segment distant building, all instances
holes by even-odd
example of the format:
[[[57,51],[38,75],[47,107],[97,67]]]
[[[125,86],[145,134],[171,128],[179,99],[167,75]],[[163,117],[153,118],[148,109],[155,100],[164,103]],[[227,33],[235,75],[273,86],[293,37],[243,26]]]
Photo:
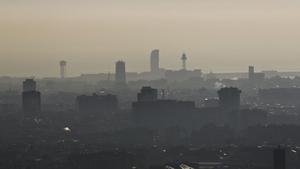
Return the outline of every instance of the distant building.
[[[275,70],[266,70],[261,72],[264,73],[266,78],[270,78],[274,77],[279,76],[279,72]]]
[[[126,84],[126,71],[125,62],[123,61],[118,61],[116,62],[115,71],[115,80],[117,84]]]
[[[156,49],[151,52],[150,61],[151,62],[150,69],[152,73],[158,73],[160,69],[159,66],[159,51],[160,50]]]
[[[201,69],[197,69],[192,71],[188,70],[183,70],[175,71],[169,70],[165,72],[165,76],[168,81],[171,82],[175,82],[175,81],[179,82],[188,80],[198,78],[202,78],[202,71]]]
[[[60,75],[61,79],[64,79],[66,76],[66,70],[67,62],[63,60],[64,61],[60,61]]]
[[[118,111],[118,101],[117,96],[108,94],[109,95],[100,95],[94,94],[90,96],[84,95],[78,96],[76,99],[76,103],[81,117],[88,118],[103,117],[107,117],[112,115]]]
[[[160,129],[170,127],[177,126],[186,127],[192,124],[188,119],[192,116],[196,109],[195,102],[189,101],[165,100],[161,100],[157,99],[157,90],[149,87],[144,87],[138,95],[138,101],[132,104],[132,108],[133,114],[136,124],[141,126]]]
[[[254,66],[249,66],[248,69],[248,79],[250,80],[254,78],[255,70],[254,71]]]
[[[27,80],[23,81],[23,92],[34,91],[36,91],[36,85],[37,87],[36,82],[36,81],[33,80],[35,79],[25,79]]]
[[[285,169],[286,167],[286,162],[285,149],[280,147],[279,147],[277,148],[273,151],[273,153],[274,169]]]
[[[248,75],[248,79],[252,82],[260,82],[264,80],[265,78],[265,74],[263,73],[256,73],[255,70],[254,66],[249,66]]]
[[[146,101],[156,101],[158,98],[158,90],[156,89],[154,89],[150,87],[144,87],[142,88],[140,93],[138,93],[138,98],[137,98],[139,102]]]
[[[227,110],[238,110],[240,107],[240,98],[241,90],[237,89],[239,88],[229,87],[225,87],[227,88],[223,88],[218,91],[219,98],[219,102],[220,106],[221,107]]]
[[[38,91],[36,91],[36,82],[32,79],[26,79],[23,83],[22,102],[22,109],[25,115],[28,116],[38,116],[41,111],[41,93]]]
[[[225,87],[227,88],[222,88],[218,91],[219,99],[219,105],[220,107],[223,111],[224,124],[236,129],[238,129],[240,125],[239,126],[240,118],[239,110],[240,108],[240,98],[241,90],[237,89],[239,88],[229,87]]]

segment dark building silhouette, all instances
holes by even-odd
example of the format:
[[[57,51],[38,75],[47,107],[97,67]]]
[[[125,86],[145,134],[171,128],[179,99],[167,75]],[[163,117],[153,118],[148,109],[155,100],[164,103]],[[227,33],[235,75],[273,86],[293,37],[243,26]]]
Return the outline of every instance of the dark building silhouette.
[[[154,89],[150,87],[144,87],[142,88],[140,93],[138,93],[138,98],[136,99],[140,102],[145,101],[156,101],[158,98],[158,90],[156,89]]]
[[[36,91],[36,85],[37,87],[36,82],[34,79],[25,79],[27,80],[23,81],[23,92],[34,91]]]
[[[254,66],[249,66],[248,69],[248,79],[250,80],[254,78],[255,70],[254,71]]]
[[[125,62],[123,61],[118,61],[116,62],[115,71],[115,80],[117,84],[126,84],[126,71]]]
[[[66,76],[66,70],[67,62],[63,60],[64,61],[60,61],[60,75],[61,79],[64,79]]]
[[[275,169],[285,169],[286,167],[286,160],[285,149],[281,147],[276,148],[273,152],[274,168]]]
[[[155,128],[161,129],[164,128],[175,126],[187,127],[190,123],[188,119],[196,112],[195,102],[189,101],[165,100],[161,100],[157,99],[157,90],[150,87],[143,87],[141,91],[138,95],[138,102],[133,102],[132,107],[133,114],[136,124],[146,127]]]
[[[76,103],[78,107],[78,111],[79,111],[81,117],[89,118],[102,117],[107,117],[112,115],[118,111],[118,101],[117,96],[108,94],[109,95],[100,95],[94,94],[90,96],[84,95],[78,96],[76,99]]]
[[[26,116],[38,116],[41,111],[41,93],[38,91],[36,91],[36,82],[32,79],[26,79],[23,83],[22,102],[22,107],[23,111]]]
[[[202,79],[202,70],[200,69],[190,70],[186,70],[180,69],[182,70],[176,71],[169,70],[165,72],[165,78],[170,82],[179,82],[195,79]]]
[[[223,114],[224,124],[231,127],[235,129],[238,129],[240,126],[239,121],[240,123],[240,115],[239,111],[240,107],[240,98],[241,90],[237,89],[239,88],[229,87],[225,87],[227,88],[223,88],[218,91],[219,99],[219,105],[223,112]]]
[[[238,110],[240,107],[240,98],[241,90],[237,89],[239,88],[229,87],[225,87],[227,88],[223,88],[218,91],[219,99],[219,101],[220,107],[224,108],[226,110]]]
[[[150,61],[151,62],[150,69],[152,73],[158,73],[160,68],[159,67],[159,51],[160,50],[156,49],[151,52]]]
[[[248,79],[252,82],[260,82],[264,80],[265,78],[265,74],[263,73],[256,73],[255,70],[254,66],[249,66],[248,71]]]

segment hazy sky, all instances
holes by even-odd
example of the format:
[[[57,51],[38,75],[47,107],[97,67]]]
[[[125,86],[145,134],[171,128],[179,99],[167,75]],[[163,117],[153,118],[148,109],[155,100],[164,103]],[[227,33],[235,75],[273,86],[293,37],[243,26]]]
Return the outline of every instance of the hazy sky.
[[[29,76],[58,76],[58,62],[63,59],[68,61],[68,75],[77,75],[84,73],[113,72],[114,68],[114,62],[120,59],[126,61],[128,71],[144,71],[149,70],[149,54],[152,49],[159,48],[161,52],[161,67],[177,69],[181,66],[179,58],[182,52],[186,52],[188,57],[188,68],[200,68],[205,71],[246,71],[248,64],[255,65],[258,70],[274,69],[292,71],[300,71],[300,0],[294,0],[0,0],[0,75]]]

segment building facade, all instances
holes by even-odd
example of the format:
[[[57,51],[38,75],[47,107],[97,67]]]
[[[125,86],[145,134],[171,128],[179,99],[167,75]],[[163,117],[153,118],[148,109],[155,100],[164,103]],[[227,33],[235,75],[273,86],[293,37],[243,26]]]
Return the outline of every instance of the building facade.
[[[150,71],[153,73],[158,73],[160,68],[159,67],[159,51],[160,50],[156,49],[151,52],[150,61],[151,65],[150,63]]]
[[[118,61],[116,62],[115,71],[115,80],[117,84],[126,84],[126,69],[125,62],[123,61]]]

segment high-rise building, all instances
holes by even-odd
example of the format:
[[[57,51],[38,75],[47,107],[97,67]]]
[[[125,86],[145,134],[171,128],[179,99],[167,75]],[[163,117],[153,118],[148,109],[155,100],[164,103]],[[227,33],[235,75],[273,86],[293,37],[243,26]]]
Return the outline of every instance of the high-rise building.
[[[279,147],[277,148],[273,151],[273,153],[274,169],[285,169],[286,167],[286,162],[285,149],[280,147]]]
[[[158,90],[156,89],[154,89],[150,87],[144,87],[142,88],[140,93],[138,93],[138,100],[139,102],[144,101],[156,101],[158,98]]]
[[[227,88],[223,88],[218,91],[219,99],[219,101],[220,107],[224,108],[226,110],[238,110],[240,107],[240,98],[241,90],[237,89],[239,88],[229,87],[225,87]]]
[[[36,91],[36,81],[33,80],[35,79],[25,79],[27,80],[23,81],[23,92],[34,91]]]
[[[23,83],[22,102],[22,107],[23,111],[26,116],[38,116],[41,111],[41,93],[38,91],[36,91],[36,82],[32,79],[26,79]]]
[[[249,66],[248,69],[248,79],[250,79],[250,80],[254,78],[255,70],[254,71],[254,66]]]
[[[117,84],[126,84],[126,71],[125,62],[123,61],[118,61],[116,62],[115,71],[115,80]]]
[[[152,73],[160,72],[159,71],[159,50],[157,49],[153,50],[151,53],[150,60],[151,64],[150,68]]]
[[[248,71],[248,78],[251,82],[255,83],[263,81],[265,78],[265,73],[259,72],[261,73],[256,73],[255,70],[254,66],[249,66]]]
[[[240,127],[240,115],[239,111],[240,107],[240,98],[241,90],[237,89],[239,88],[229,87],[225,87],[227,88],[223,88],[218,91],[219,99],[219,105],[222,110],[224,110],[223,116],[224,122],[224,124],[233,128],[234,129],[239,129]]]
[[[60,75],[61,79],[64,79],[66,76],[66,70],[67,62],[63,60],[64,61],[60,61]]]

